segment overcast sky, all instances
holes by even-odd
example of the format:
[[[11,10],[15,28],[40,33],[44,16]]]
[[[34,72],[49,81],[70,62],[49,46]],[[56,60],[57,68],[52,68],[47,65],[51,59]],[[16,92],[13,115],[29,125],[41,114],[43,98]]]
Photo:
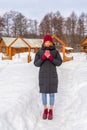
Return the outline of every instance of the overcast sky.
[[[0,0],[0,13],[1,17],[4,13],[11,11],[10,10],[16,11],[21,13],[28,18],[35,19],[38,21],[40,21],[46,14],[51,12],[56,13],[58,11],[65,17],[69,16],[72,12],[73,11],[79,16],[82,12],[87,13],[87,0]]]

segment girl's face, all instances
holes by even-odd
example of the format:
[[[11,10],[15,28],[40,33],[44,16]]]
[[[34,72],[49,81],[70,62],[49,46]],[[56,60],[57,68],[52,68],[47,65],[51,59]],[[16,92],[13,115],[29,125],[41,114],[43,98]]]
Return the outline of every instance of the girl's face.
[[[53,43],[49,41],[46,41],[44,44],[44,46],[48,47],[53,45]]]

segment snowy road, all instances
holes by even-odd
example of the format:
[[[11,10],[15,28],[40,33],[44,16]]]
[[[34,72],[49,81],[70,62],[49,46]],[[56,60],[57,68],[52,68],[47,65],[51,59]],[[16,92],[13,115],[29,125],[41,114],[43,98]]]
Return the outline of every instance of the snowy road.
[[[46,120],[42,120],[42,117],[43,107],[41,103],[41,96],[38,91],[38,68],[34,67],[33,63],[27,64],[28,63],[16,64],[8,64],[5,68],[5,66],[1,69],[0,74],[0,130],[45,130],[75,130],[86,130],[87,128],[87,59],[86,59],[84,54],[79,53],[74,55],[74,60],[69,62],[64,63],[57,69],[59,76],[59,91],[56,95],[56,97],[54,109],[54,118],[52,121]],[[1,68],[3,67],[0,64]]]

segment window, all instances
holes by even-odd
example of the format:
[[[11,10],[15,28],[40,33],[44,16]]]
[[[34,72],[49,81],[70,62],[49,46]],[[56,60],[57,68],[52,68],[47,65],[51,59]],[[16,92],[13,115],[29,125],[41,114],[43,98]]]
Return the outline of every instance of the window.
[[[4,46],[2,46],[2,52],[5,53],[6,51],[6,47]]]

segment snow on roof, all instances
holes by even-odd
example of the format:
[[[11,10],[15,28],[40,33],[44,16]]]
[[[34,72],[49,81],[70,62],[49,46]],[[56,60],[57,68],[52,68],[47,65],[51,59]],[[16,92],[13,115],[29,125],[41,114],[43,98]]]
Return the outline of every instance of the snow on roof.
[[[24,41],[19,38],[10,46],[12,47],[17,48],[20,47],[18,48],[23,47],[28,47],[28,46]]]
[[[43,41],[41,40],[43,39],[31,39],[23,38],[30,46],[35,48],[36,47],[41,47]],[[24,43],[24,41],[19,38],[12,44],[12,47],[27,47],[27,45],[28,44]],[[17,38],[6,37],[2,37],[2,38],[4,41],[6,45],[7,46],[8,46]]]
[[[26,42],[27,40],[27,42],[30,46],[35,48],[36,47],[41,47],[43,40],[41,39],[24,39]]]
[[[71,47],[67,47],[64,49],[69,50],[73,50],[73,48]]]
[[[6,46],[9,46],[15,39],[16,38],[6,37],[2,37],[3,41],[5,42]]]

